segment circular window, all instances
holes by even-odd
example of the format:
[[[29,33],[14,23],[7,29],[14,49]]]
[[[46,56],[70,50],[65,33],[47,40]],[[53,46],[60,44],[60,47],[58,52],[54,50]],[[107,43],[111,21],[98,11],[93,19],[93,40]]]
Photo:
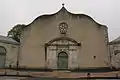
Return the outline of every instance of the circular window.
[[[59,29],[61,34],[66,34],[67,33],[68,25],[64,22],[63,22],[59,24]]]

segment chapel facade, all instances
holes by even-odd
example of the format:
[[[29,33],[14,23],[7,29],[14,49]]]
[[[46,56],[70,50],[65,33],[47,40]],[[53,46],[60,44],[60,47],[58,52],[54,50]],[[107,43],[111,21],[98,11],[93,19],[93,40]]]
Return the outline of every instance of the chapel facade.
[[[109,48],[108,33],[107,29],[109,29],[104,25],[102,25],[98,23],[89,16],[84,14],[75,14],[70,12],[63,6],[59,11],[53,14],[50,14],[42,15],[36,18],[34,21],[23,28],[21,37],[20,41],[19,56],[19,67],[29,68],[54,69],[62,69],[89,68],[100,68],[109,67],[110,59]]]

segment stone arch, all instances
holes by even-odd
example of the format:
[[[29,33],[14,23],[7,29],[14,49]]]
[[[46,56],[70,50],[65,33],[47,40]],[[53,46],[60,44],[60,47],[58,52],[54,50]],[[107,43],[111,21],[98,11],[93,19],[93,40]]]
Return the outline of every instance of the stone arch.
[[[1,46],[0,47],[0,68],[4,68],[5,66],[6,54],[7,52],[5,47]]]
[[[79,43],[75,40],[69,37],[58,37],[56,38],[55,38],[49,41],[47,44],[50,44],[56,41],[63,40],[67,40],[79,45],[81,44]]]

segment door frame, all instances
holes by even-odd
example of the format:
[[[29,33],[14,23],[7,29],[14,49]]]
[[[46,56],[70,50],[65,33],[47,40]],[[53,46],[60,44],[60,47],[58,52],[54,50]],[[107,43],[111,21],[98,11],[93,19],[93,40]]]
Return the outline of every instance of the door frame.
[[[68,69],[69,58],[68,60],[69,56],[68,53],[64,51],[62,51],[58,53],[57,58],[57,69],[61,70],[65,70]],[[67,61],[67,67],[65,68],[59,68],[59,61],[60,57],[62,58],[63,57],[58,55],[60,55],[61,54],[65,54],[67,56],[62,56],[65,57]]]

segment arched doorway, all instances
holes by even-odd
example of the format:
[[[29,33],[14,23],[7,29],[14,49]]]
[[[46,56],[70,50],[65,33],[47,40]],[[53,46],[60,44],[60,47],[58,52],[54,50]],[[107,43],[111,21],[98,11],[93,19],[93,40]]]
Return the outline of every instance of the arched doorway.
[[[4,47],[0,46],[0,68],[4,68],[5,67],[5,63],[6,53],[6,49]]]
[[[65,52],[60,52],[58,55],[58,62],[57,63],[58,69],[68,69],[68,54]]]

